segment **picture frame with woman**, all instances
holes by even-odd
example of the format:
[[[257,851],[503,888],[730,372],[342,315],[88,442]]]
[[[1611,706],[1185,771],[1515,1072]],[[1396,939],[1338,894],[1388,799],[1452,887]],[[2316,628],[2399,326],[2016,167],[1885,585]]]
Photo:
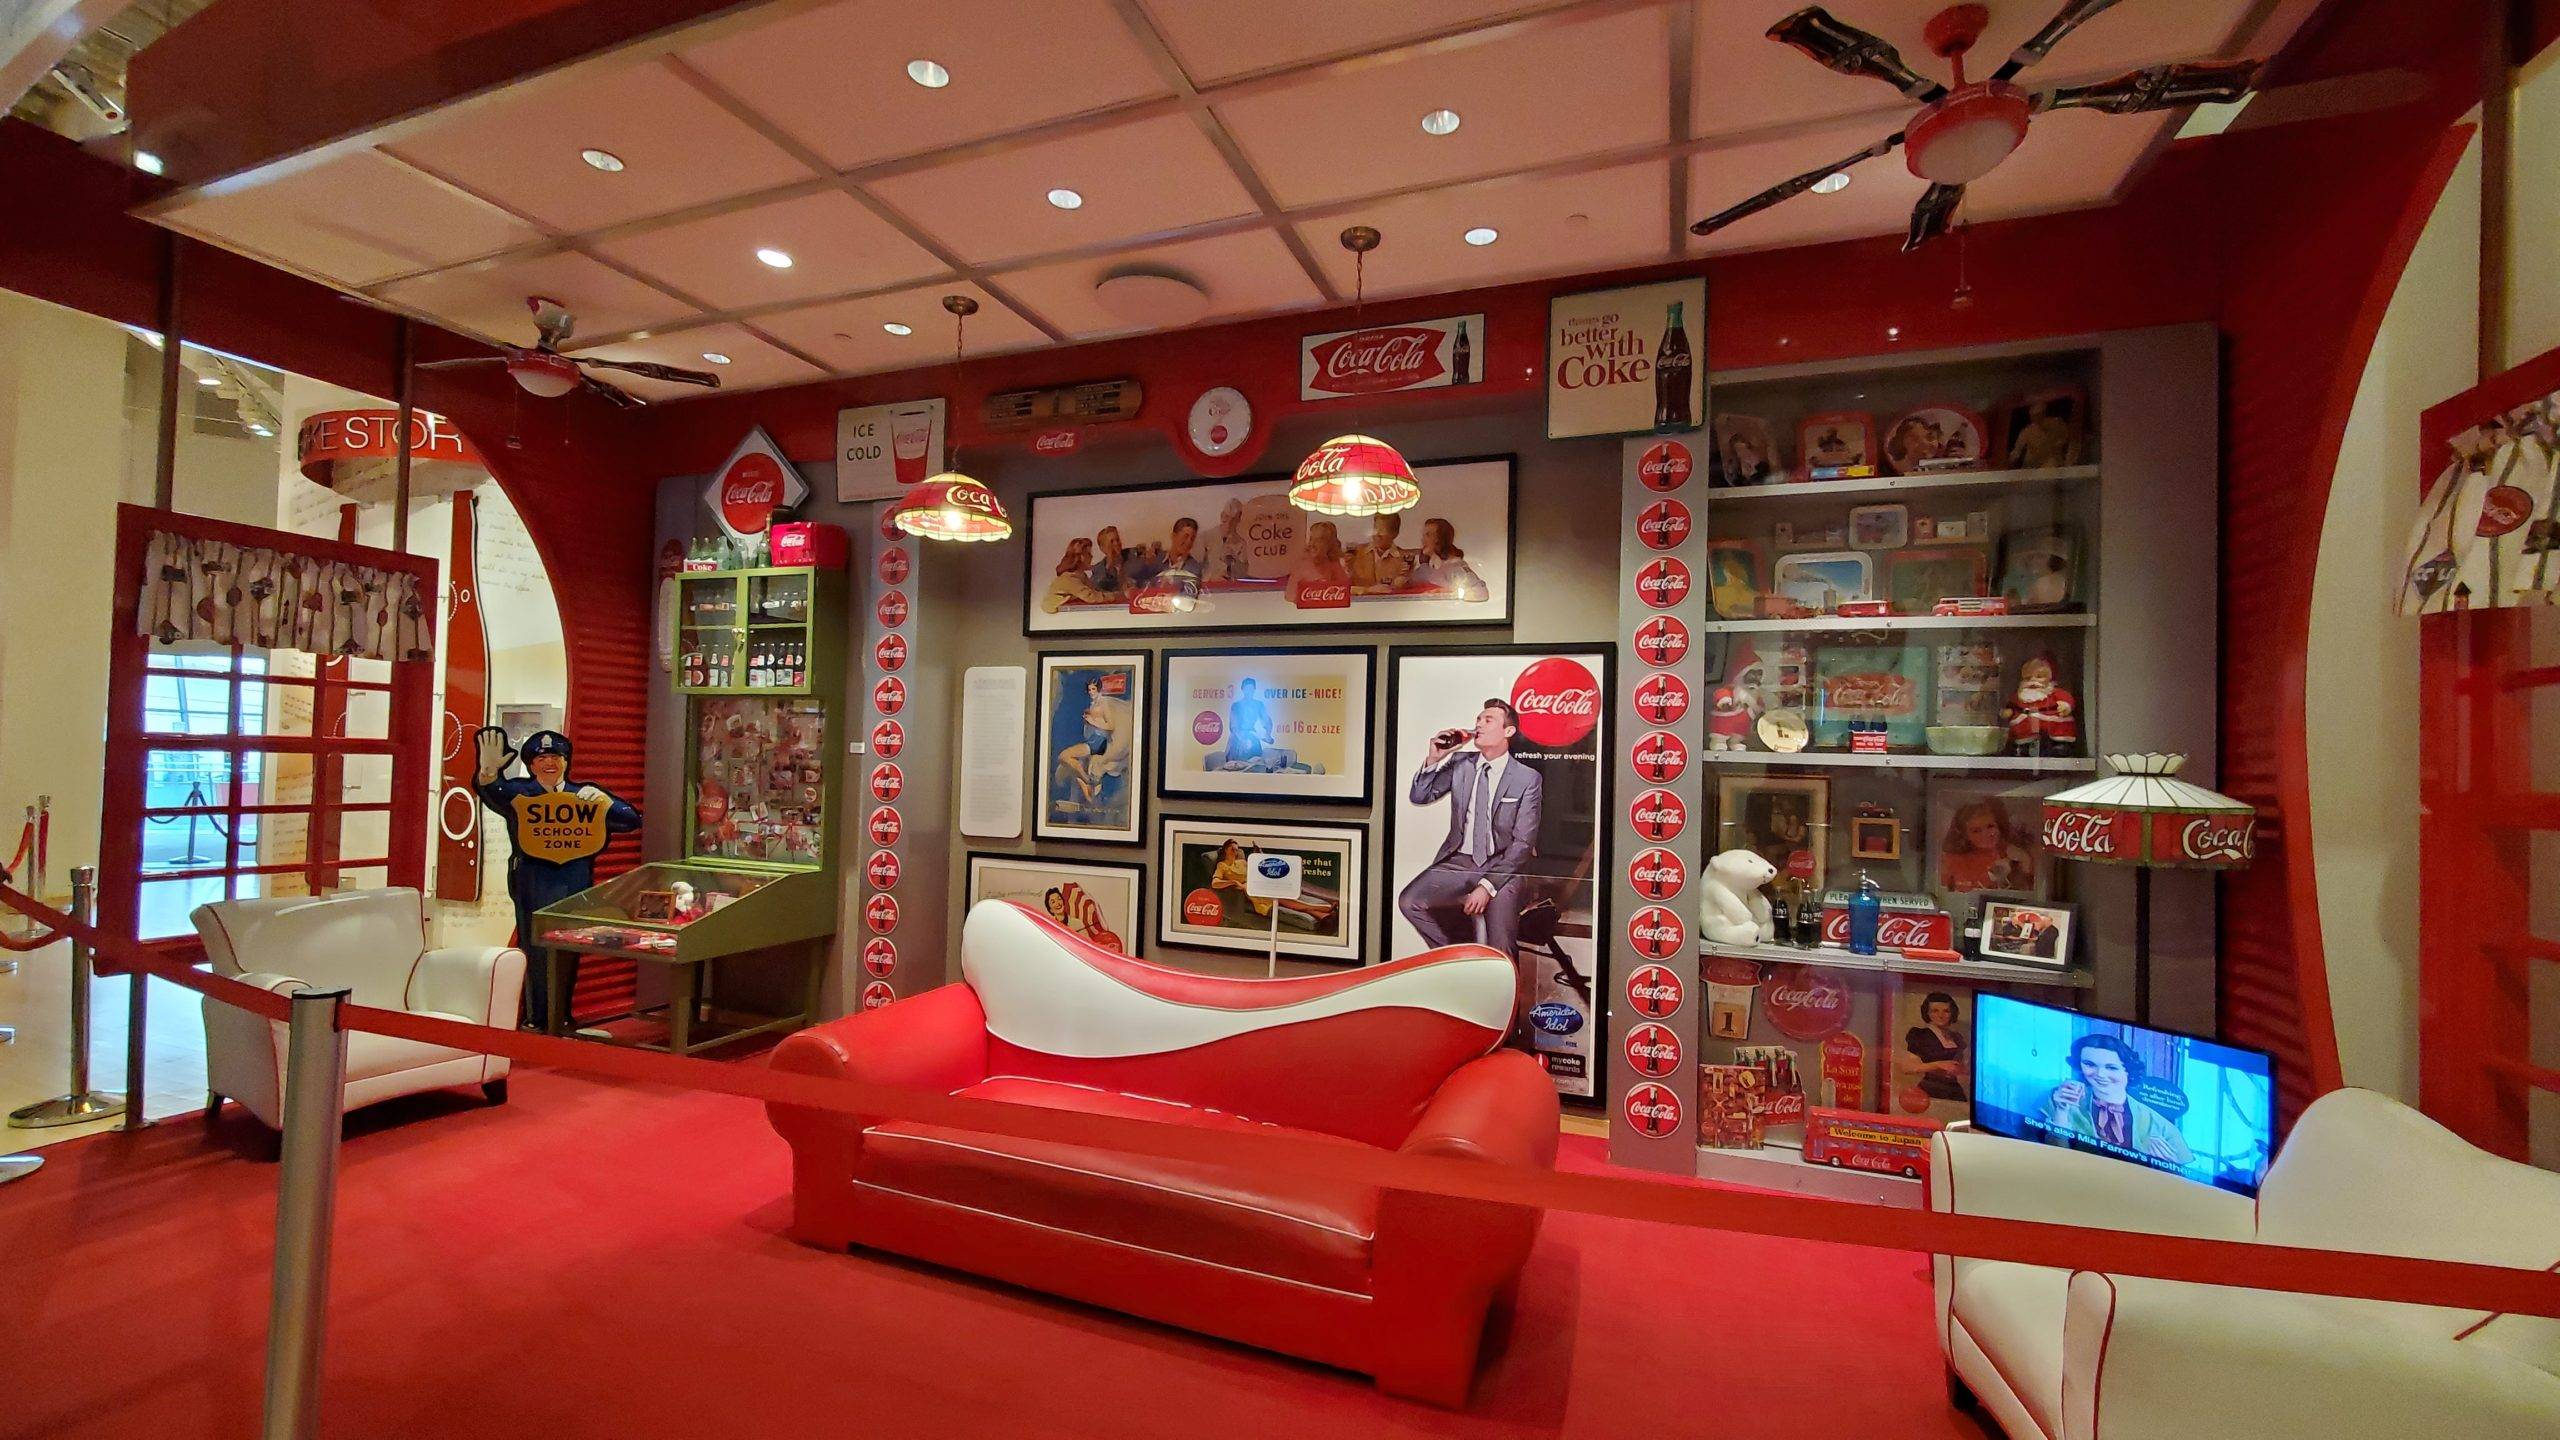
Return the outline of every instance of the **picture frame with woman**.
[[[1042,654],[1037,755],[1038,804],[1035,836],[1121,844],[1143,844],[1140,816],[1145,788],[1148,657],[1143,651],[1117,654]]]
[[[1156,934],[1158,944],[1262,953],[1275,942],[1280,956],[1339,964],[1360,964],[1367,918],[1365,896],[1367,827],[1358,825],[1279,824],[1201,816],[1161,816],[1158,822],[1159,897]],[[1255,854],[1289,854],[1301,861],[1301,889],[1294,899],[1264,899],[1248,894],[1247,864]]]
[[[2032,789],[2017,789],[2000,782],[1939,778],[1928,787],[1925,833],[1928,845],[1928,886],[1943,898],[1992,892],[2030,898],[2045,894],[2050,877],[2040,837],[2041,795]]]
[[[1918,984],[1907,979],[1897,987],[1892,1031],[1898,1036],[1891,1054],[1893,1108],[1903,1113],[1950,1121],[1970,1118],[1973,1086],[1973,991],[1936,981]]]
[[[1080,938],[1121,954],[1138,956],[1146,912],[1143,902],[1145,867],[1135,863],[1054,859],[1035,855],[972,852],[968,855],[967,900],[970,908],[989,899],[1017,902],[1042,914]]]
[[[1160,658],[1156,780],[1159,794],[1168,798],[1229,798],[1279,802],[1368,804],[1372,780],[1371,727],[1377,656],[1370,647],[1275,646],[1164,650]]]

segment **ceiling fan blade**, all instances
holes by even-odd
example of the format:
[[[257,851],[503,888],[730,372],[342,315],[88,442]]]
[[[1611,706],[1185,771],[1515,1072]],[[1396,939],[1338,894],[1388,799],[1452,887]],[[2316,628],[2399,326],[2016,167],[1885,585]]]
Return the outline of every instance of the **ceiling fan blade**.
[[[1803,193],[1828,176],[1863,162],[1889,153],[1904,142],[1903,132],[1896,132],[1841,160],[1798,175],[1692,225],[1691,234],[1704,236]]]
[[[508,356],[472,356],[420,362],[414,368],[422,371],[452,369],[474,366],[507,363]]]
[[[2112,7],[2119,0],[2067,0],[2062,9],[2031,37],[2020,45],[1993,75],[1994,81],[2008,81],[2021,71],[2045,58],[2061,41],[2082,24]]]
[[[2085,107],[2115,114],[2133,114],[2237,100],[2251,90],[2262,63],[2255,60],[2157,65],[2092,84],[2062,87],[2037,95],[2035,105],[2038,111]]]
[[[1840,74],[1882,80],[1921,103],[1933,102],[1947,93],[1945,86],[1911,69],[1888,41],[1837,19],[1819,6],[1810,6],[1784,17],[1766,32],[1767,38],[1789,45]]]
[[[1953,215],[1964,194],[1964,186],[1938,183],[1931,185],[1914,207],[1904,250],[1909,253],[1946,231],[1952,222]]]
[[[717,390],[721,383],[718,376],[708,372],[677,367],[655,362],[628,362],[578,356],[568,357],[582,367],[617,370],[664,382],[696,385]]]
[[[2260,88],[2228,128],[2235,133],[2297,122],[2393,109],[2426,97],[2433,88],[2428,78],[2410,69],[2394,67],[2292,84],[2275,84]]]
[[[625,390],[590,375],[583,375],[583,379],[586,386],[619,407],[627,410],[643,408],[645,402]]]

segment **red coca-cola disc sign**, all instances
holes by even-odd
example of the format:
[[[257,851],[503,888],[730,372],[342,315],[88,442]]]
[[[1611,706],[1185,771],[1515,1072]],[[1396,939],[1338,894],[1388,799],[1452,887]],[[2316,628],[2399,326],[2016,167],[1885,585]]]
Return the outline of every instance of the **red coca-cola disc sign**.
[[[732,535],[743,537],[767,531],[776,510],[799,504],[808,495],[805,483],[771,446],[760,430],[755,430],[747,438],[712,481],[711,495],[715,516]]]
[[[871,855],[866,865],[866,875],[874,890],[886,891],[894,889],[902,873],[901,863],[894,852],[880,849]]]
[[[894,973],[897,964],[898,954],[894,941],[884,937],[873,937],[866,942],[862,951],[862,961],[864,968],[871,976],[884,978]]]
[[[1646,1079],[1660,1079],[1673,1075],[1680,1067],[1683,1053],[1678,1035],[1667,1027],[1649,1022],[1631,1027],[1624,1044],[1624,1051],[1630,1067],[1637,1075]]]
[[[1689,510],[1682,502],[1672,499],[1662,499],[1652,503],[1640,513],[1637,527],[1640,540],[1648,548],[1665,551],[1675,549],[1685,542],[1692,530],[1692,518]]]
[[[876,808],[868,817],[866,826],[868,835],[875,845],[886,847],[895,845],[901,836],[903,828],[899,811],[893,807],[884,805]]]
[[[897,927],[900,913],[898,903],[894,896],[887,894],[875,894],[864,904],[864,920],[873,933],[885,935],[894,932]]]
[[[900,767],[893,763],[882,762],[876,765],[869,776],[869,785],[875,799],[884,803],[896,800],[903,791],[903,775]]]
[[[1669,609],[1681,604],[1689,594],[1692,581],[1690,571],[1683,561],[1670,557],[1660,557],[1648,562],[1638,570],[1634,581],[1637,595],[1647,606],[1658,609]]]
[[[875,684],[872,694],[873,707],[880,714],[893,715],[902,710],[907,698],[907,691],[903,680],[894,675],[883,678]]]
[[[1685,1001],[1685,986],[1677,970],[1658,964],[1646,964],[1630,972],[1624,985],[1630,1007],[1643,1018],[1658,1020],[1676,1014]]]
[[[1630,1127],[1648,1139],[1664,1139],[1678,1134],[1683,1124],[1682,1107],[1677,1093],[1659,1083],[1647,1081],[1629,1088],[1623,1107]]]
[[[864,986],[861,997],[861,1006],[865,1011],[877,1009],[894,1002],[897,997],[894,987],[887,980],[873,979]]]
[[[883,758],[894,757],[902,751],[905,737],[902,724],[892,720],[883,720],[876,723],[870,733],[870,748],[877,755]]]
[[[1630,764],[1639,777],[1654,785],[1667,784],[1685,771],[1690,756],[1684,740],[1669,731],[1652,731],[1640,738],[1630,754]]]
[[[1686,446],[1678,441],[1664,440],[1645,450],[1639,461],[1639,477],[1646,487],[1657,492],[1672,492],[1685,485],[1693,472],[1692,456]]]
[[[2517,529],[2531,517],[2533,499],[2527,491],[2515,486],[2502,484],[2492,488],[2483,498],[2476,526],[2478,534],[2485,537],[2503,536]]]
[[[890,590],[881,595],[876,604],[875,611],[878,621],[884,628],[895,629],[903,625],[910,616],[910,602],[902,590]]]
[[[1656,847],[1642,850],[1629,862],[1628,876],[1631,887],[1645,900],[1664,901],[1676,896],[1686,885],[1686,864],[1676,853],[1667,849]]]
[[[1780,1032],[1796,1040],[1814,1042],[1845,1029],[1849,1019],[1850,993],[1847,983],[1838,973],[1821,967],[1782,968],[1762,986],[1762,1006],[1768,1018]]]
[[[908,642],[902,633],[892,633],[882,637],[875,645],[874,659],[879,668],[885,671],[895,671],[902,668],[908,657],[909,651]]]
[[[1657,672],[1644,677],[1634,690],[1633,701],[1637,714],[1649,724],[1664,725],[1675,723],[1689,711],[1691,696],[1687,682],[1678,676],[1667,672]]]
[[[1644,958],[1658,961],[1667,960],[1680,953],[1686,942],[1685,927],[1674,912],[1663,906],[1649,906],[1640,910],[1628,920],[1627,932],[1631,946]]]
[[[892,545],[882,551],[877,561],[876,570],[879,579],[883,584],[894,586],[904,584],[911,572],[911,553],[902,546]]]
[[[1573,745],[1590,735],[1598,723],[1600,700],[1599,683],[1579,660],[1558,656],[1538,660],[1527,667],[1515,681],[1509,702],[1519,717],[1520,735],[1531,743],[1551,749]]]
[[[1637,796],[1630,806],[1630,825],[1642,839],[1654,843],[1664,843],[1676,838],[1685,828],[1687,817],[1685,802],[1676,794],[1662,789],[1650,789]]]
[[[1634,633],[1634,645],[1640,659],[1649,666],[1662,667],[1676,664],[1687,655],[1691,642],[1690,632],[1682,620],[1670,616],[1652,616],[1641,623]]]

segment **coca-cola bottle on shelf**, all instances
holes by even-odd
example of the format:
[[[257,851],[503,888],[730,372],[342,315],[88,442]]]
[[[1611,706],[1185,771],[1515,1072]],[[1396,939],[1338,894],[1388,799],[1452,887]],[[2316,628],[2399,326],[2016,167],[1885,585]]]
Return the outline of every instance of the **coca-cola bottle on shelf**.
[[[1460,319],[1452,346],[1451,375],[1451,385],[1465,385],[1471,382],[1472,345],[1466,321]]]
[[[1657,395],[1657,406],[1654,427],[1657,431],[1683,431],[1696,428],[1691,399],[1694,360],[1683,320],[1683,304],[1675,301],[1668,306],[1665,330],[1654,355],[1654,376]]]

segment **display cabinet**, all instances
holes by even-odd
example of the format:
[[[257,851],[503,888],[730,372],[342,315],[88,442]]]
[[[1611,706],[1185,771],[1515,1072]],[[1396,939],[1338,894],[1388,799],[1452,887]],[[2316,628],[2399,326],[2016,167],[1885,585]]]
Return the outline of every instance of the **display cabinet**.
[[[675,654],[675,689],[688,695],[810,694],[817,673],[840,674],[841,627],[819,624],[819,617],[841,613],[842,578],[839,572],[807,568],[762,568],[745,570],[685,573],[678,578],[678,636]]]

